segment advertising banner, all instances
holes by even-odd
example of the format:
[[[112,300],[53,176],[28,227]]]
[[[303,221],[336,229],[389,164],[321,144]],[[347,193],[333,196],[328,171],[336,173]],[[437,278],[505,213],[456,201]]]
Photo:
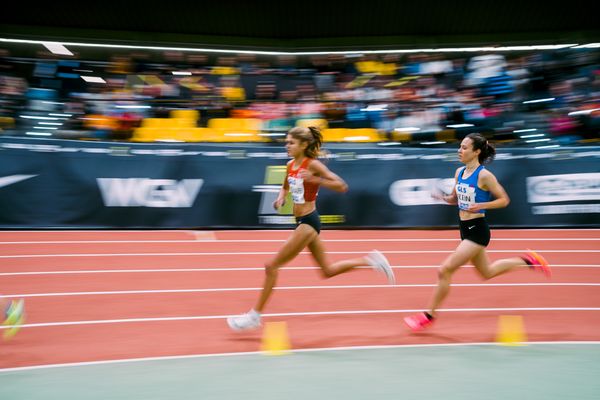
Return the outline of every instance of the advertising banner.
[[[287,156],[282,145],[220,144],[146,144],[83,142],[63,140],[30,140],[26,138],[0,138],[0,227],[6,228],[266,228],[293,227],[290,201],[278,212],[271,207],[284,179]],[[431,197],[432,191],[452,192],[455,172],[459,166],[456,149],[426,149],[347,144],[327,146],[329,154],[324,163],[349,184],[349,192],[342,194],[320,189],[317,204],[325,228],[402,228],[454,227],[458,224],[457,208],[440,203]],[[507,208],[488,211],[488,222],[494,227],[525,227],[600,226],[600,147],[575,147],[554,149],[499,148],[496,160],[488,166],[509,194],[511,202]]]

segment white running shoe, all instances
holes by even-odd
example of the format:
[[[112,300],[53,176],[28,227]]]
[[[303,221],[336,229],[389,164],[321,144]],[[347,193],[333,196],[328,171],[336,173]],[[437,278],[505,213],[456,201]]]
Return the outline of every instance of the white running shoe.
[[[259,313],[253,309],[247,313],[227,318],[227,322],[230,328],[235,331],[249,330],[256,329],[261,327],[261,317]]]
[[[395,278],[394,273],[386,257],[382,253],[377,250],[372,250],[366,257],[370,265],[374,267],[374,269],[383,273],[387,277],[389,284],[395,284]]]

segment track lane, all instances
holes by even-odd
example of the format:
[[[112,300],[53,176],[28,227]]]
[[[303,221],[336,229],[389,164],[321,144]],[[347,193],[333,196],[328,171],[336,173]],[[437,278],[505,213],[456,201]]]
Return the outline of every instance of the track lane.
[[[90,361],[95,360],[113,360],[149,357],[255,351],[260,347],[261,331],[239,334],[230,332],[222,320],[196,321],[153,322],[140,325],[126,324],[53,327],[33,329],[14,339],[9,346],[0,346],[0,368]],[[286,320],[288,327],[292,348],[319,348],[339,346],[391,345],[412,344],[493,342],[497,328],[497,319],[501,312],[480,312],[476,313],[449,313],[442,318],[427,333],[413,334],[402,325],[400,314],[324,316],[271,318],[265,320]],[[599,340],[594,328],[598,325],[590,318],[599,319],[600,312],[523,311],[518,313],[524,318],[529,341],[574,341]]]
[[[390,344],[407,344],[493,341],[498,317],[507,311],[487,311],[482,309],[503,307],[518,308],[514,313],[524,316],[529,341],[600,340],[600,311],[525,311],[521,309],[536,307],[600,307],[600,291],[594,286],[508,286],[454,287],[444,307],[459,312],[445,312],[429,332],[417,335],[410,333],[401,322],[402,312],[377,314],[377,310],[421,310],[429,300],[433,287],[323,288],[327,285],[386,284],[380,276],[366,270],[322,281],[316,270],[283,270],[279,284],[283,286],[318,286],[310,289],[277,290],[268,307],[267,313],[297,313],[305,311],[366,311],[360,314],[267,316],[266,320],[286,320],[294,348]],[[255,267],[256,271],[225,271],[163,272],[10,276],[0,274],[0,280],[4,293],[45,293],[60,291],[172,288],[228,288],[261,287],[263,272],[259,269],[270,254],[231,254],[231,248],[265,249],[263,253],[275,252],[280,242],[252,243],[246,240],[286,240],[290,231],[224,231],[212,232],[168,231],[26,232],[0,232],[0,241],[124,241],[120,243],[64,243],[0,244],[0,255],[23,254],[23,250],[67,252],[79,248],[111,253],[115,249],[138,249],[144,252],[165,248],[180,251],[190,248],[227,249],[220,254],[121,255],[3,258],[0,272],[111,269]],[[261,332],[235,334],[229,331],[223,318],[215,319],[116,323],[24,328],[14,340],[0,345],[0,368],[97,360],[258,350]],[[27,298],[28,323],[87,321],[120,318],[184,317],[210,315],[222,316],[245,311],[256,301],[257,290],[244,291],[128,294],[37,297]],[[383,247],[393,265],[424,265],[430,268],[396,268],[399,283],[431,284],[435,281],[436,267],[458,242],[456,231],[323,231],[322,238],[334,240],[348,239],[348,242],[325,242],[332,261],[356,256],[359,251]],[[514,273],[493,279],[490,283],[599,282],[598,247],[599,230],[494,230],[494,238],[524,238],[522,243],[513,240],[492,242],[490,258],[495,259],[513,255],[503,251],[531,247],[542,250],[552,264],[566,265],[554,268],[554,280],[548,281],[533,272]],[[473,268],[463,268],[456,276],[455,283],[481,283]],[[315,265],[309,255],[303,253],[289,266],[304,267]],[[404,242],[356,242],[364,238],[411,239]],[[182,243],[127,243],[128,240],[178,240]],[[241,243],[216,243],[213,238],[228,240],[243,239]],[[545,237],[589,240],[537,240]],[[413,241],[419,238],[444,240]]]
[[[178,241],[164,242],[114,241],[109,243],[80,241],[74,242],[56,242],[50,243],[22,242],[16,243],[6,242],[0,243],[0,257],[5,259],[12,255],[30,255],[95,254],[168,253],[234,253],[277,252],[285,240],[264,241],[248,239],[240,241],[229,241]],[[427,241],[421,241],[417,238],[403,239],[397,238],[387,239],[379,237],[369,241],[364,238],[356,239],[352,241],[332,241],[324,240],[324,244],[328,252],[346,252],[350,246],[353,252],[368,252],[375,248],[383,252],[413,251],[416,247],[421,251],[453,251],[460,242],[459,237],[436,240],[431,238]],[[488,251],[511,250],[517,253],[532,248],[541,251],[560,251],[587,250],[593,252],[600,252],[600,239],[587,238],[585,241],[579,238],[549,240],[543,237],[520,240],[492,240]]]
[[[0,260],[2,271],[37,271],[62,269],[67,270],[116,269],[179,268],[200,268],[208,266],[229,268],[240,267],[263,267],[265,262],[274,255],[274,251],[265,254],[243,255],[236,254],[202,255],[186,255],[182,254],[164,255],[152,255],[148,254],[127,256],[121,255],[89,256],[4,258]],[[451,251],[420,253],[415,246],[411,253],[401,253],[383,252],[392,265],[440,265],[447,256],[451,254]],[[599,265],[600,253],[575,253],[567,251],[558,252],[546,250],[543,253],[552,265],[588,265],[595,266]],[[303,253],[289,263],[288,266],[299,267],[315,266],[314,259],[307,253]],[[328,254],[329,259],[333,262],[349,258],[361,256],[363,252],[358,253]],[[518,256],[517,252],[492,252],[488,252],[490,260]]]
[[[261,287],[265,272],[261,266],[250,270],[235,268],[225,270],[221,268],[210,268],[196,271],[124,272],[119,273],[107,272],[71,273],[59,273],[16,275],[5,275],[12,272],[0,273],[0,286],[12,290],[4,293],[17,295],[41,293],[134,290],[183,289]],[[580,267],[554,267],[552,279],[548,279],[541,273],[524,268],[520,271],[516,271],[484,281],[473,266],[466,266],[457,271],[453,278],[453,283],[476,283],[480,284],[523,283],[600,283],[600,268]],[[280,271],[278,286],[328,286],[351,285],[386,285],[387,282],[382,275],[367,267],[328,279],[323,279],[317,267],[300,267],[296,269],[283,267]],[[435,284],[437,277],[437,266],[423,268],[415,266],[414,268],[394,268],[397,284]]]
[[[233,292],[209,292],[147,293],[140,295],[119,293],[101,296],[90,294],[71,296],[27,297],[28,312],[27,324],[53,323],[57,322],[179,317],[232,315],[246,311],[255,303],[260,288],[253,289]],[[368,310],[420,310],[425,309],[434,288],[428,287],[395,288],[391,287],[365,288],[305,289],[285,288],[276,290],[267,308],[267,313],[312,312]],[[460,309],[483,308],[600,308],[600,290],[596,287],[576,287],[578,296],[572,297],[574,288],[566,286],[498,286],[487,287],[455,286],[443,307]]]

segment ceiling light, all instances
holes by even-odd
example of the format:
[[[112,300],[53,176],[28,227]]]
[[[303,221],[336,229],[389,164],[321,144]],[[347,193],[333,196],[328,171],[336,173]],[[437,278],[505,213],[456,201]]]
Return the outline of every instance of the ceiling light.
[[[41,44],[54,54],[61,55],[67,55],[72,56],[73,54],[72,52],[68,50],[65,46],[60,43],[56,42],[41,42]]]
[[[106,82],[103,78],[94,76],[81,76],[81,78],[85,81],[89,83],[106,83]]]

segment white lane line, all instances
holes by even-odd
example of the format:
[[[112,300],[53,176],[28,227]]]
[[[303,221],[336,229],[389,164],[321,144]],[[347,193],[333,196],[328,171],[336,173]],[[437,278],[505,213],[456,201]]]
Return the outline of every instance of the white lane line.
[[[64,234],[84,232],[101,233],[121,233],[119,232],[128,233],[194,233],[202,230],[196,230],[184,229],[180,230],[176,229],[171,229],[139,230],[134,230],[94,229],[53,230],[43,229],[41,230],[29,230],[25,231],[19,230],[7,230],[1,232],[8,233],[19,233],[24,234],[31,233],[35,232],[35,233]]]
[[[38,328],[43,327],[66,326],[110,324],[148,322],[183,321],[196,320],[206,320],[225,319],[233,315],[214,315],[210,316],[203,315],[199,316],[160,317],[146,318],[133,318],[98,320],[66,321],[58,322],[52,322],[29,324],[24,324],[19,327],[23,328]],[[316,316],[347,315],[382,314],[411,313],[422,312],[422,309],[391,309],[389,310],[364,310],[308,312],[278,313],[262,314],[263,317],[293,317]],[[449,309],[439,309],[438,312],[454,312],[458,313],[469,312],[505,312],[546,311],[600,311],[600,307],[536,307],[532,308],[471,308]],[[0,325],[0,330],[13,328],[13,325]]]
[[[131,257],[150,256],[154,257],[163,256],[221,256],[244,255],[273,255],[277,253],[273,251],[259,252],[235,252],[186,252],[164,253],[90,253],[68,254],[33,254],[11,255],[1,255],[0,259],[25,258],[40,258],[63,257]],[[441,253],[445,254],[452,253],[454,249],[448,250],[384,250],[383,253],[388,254],[418,254],[431,253],[436,254]],[[587,250],[557,249],[544,249],[543,253],[600,253],[600,250],[591,249]],[[360,254],[364,255],[366,251],[328,251],[327,254]],[[487,250],[487,253],[517,253],[525,251],[524,249],[519,249],[515,250]],[[299,254],[311,254],[310,252],[304,251]]]
[[[56,364],[47,364],[18,367],[0,368],[0,373],[28,371],[32,370],[75,367],[79,367],[114,364],[178,360],[202,358],[214,358],[245,357],[265,354],[257,350],[250,352],[224,353],[200,354],[193,354],[122,359],[102,360],[79,362]],[[453,347],[469,347],[492,346],[499,346],[498,342],[474,342],[470,343],[450,343],[428,344],[412,344],[357,346],[352,346],[321,348],[290,349],[290,353],[318,352],[341,351],[387,350],[398,349]],[[525,344],[534,346],[547,345],[551,346],[566,345],[600,345],[600,341],[529,341]]]
[[[194,243],[277,243],[285,242],[286,238],[276,239],[208,239],[200,238],[195,240],[76,240],[54,241],[0,241],[0,245],[19,245],[42,244],[103,244],[126,243]],[[454,238],[383,238],[379,239],[375,238],[355,239],[322,239],[323,242],[338,242],[342,243],[367,242],[457,242],[461,240],[458,237]],[[570,241],[600,241],[600,238],[592,238],[588,237],[582,238],[534,238],[529,237],[525,238],[493,238],[493,241]]]
[[[114,273],[153,273],[176,272],[212,272],[225,271],[229,272],[242,271],[264,271],[264,267],[248,267],[230,268],[226,267],[220,268],[175,268],[171,269],[167,268],[155,269],[117,269],[113,270],[109,269],[103,270],[69,270],[47,271],[15,272],[8,272],[0,273],[0,276],[41,275],[81,274]],[[286,270],[320,270],[320,267],[282,267]],[[359,268],[372,269],[372,267],[357,267]]]
[[[218,267],[214,268],[168,268],[146,269],[115,269],[93,270],[66,270],[44,271],[0,272],[0,276],[19,276],[52,275],[81,274],[95,274],[118,273],[159,273],[202,272],[213,272],[264,271],[264,267]],[[599,264],[552,264],[552,269],[561,268],[600,268]],[[394,269],[437,269],[440,265],[403,265],[401,266],[390,266]],[[282,267],[282,271],[293,270],[320,270],[320,267]],[[372,267],[356,267],[359,269],[372,269]],[[461,268],[475,268],[471,265],[466,265]]]
[[[0,298],[24,298],[47,297],[70,296],[88,296],[111,295],[148,294],[175,293],[204,293],[227,292],[254,291],[261,291],[262,287],[242,287],[238,288],[201,288],[179,289],[158,289],[136,290],[102,291],[76,292],[60,292],[40,293],[18,294],[3,294]],[[430,284],[407,284],[387,285],[383,284],[371,285],[332,285],[310,286],[286,286],[276,287],[273,289],[277,291],[284,290],[306,290],[339,289],[374,289],[409,288],[437,287],[436,283]],[[566,282],[558,283],[551,283],[461,283],[452,284],[452,287],[593,287],[600,286],[600,283],[593,283],[587,282],[583,283],[575,282],[570,283]]]
[[[90,232],[99,234],[124,233],[189,233],[194,234],[198,232],[232,233],[253,232],[267,232],[271,233],[276,232],[290,233],[293,229],[262,229],[246,230],[240,229],[214,230],[166,229],[144,230],[137,230],[91,229],[53,230],[40,230],[3,230],[0,235],[5,233],[10,234],[46,233],[51,234],[64,234],[84,232]],[[563,232],[574,231],[579,232],[600,231],[600,228],[528,228],[524,229],[512,228],[510,229],[497,229],[498,231],[509,232],[529,232],[540,231]],[[348,230],[340,229],[324,229],[323,232],[331,233],[340,232],[348,232]],[[359,231],[375,232],[379,230],[373,229],[363,229]],[[457,230],[457,228],[450,228],[442,230]],[[423,229],[414,229],[411,231],[423,231]]]

